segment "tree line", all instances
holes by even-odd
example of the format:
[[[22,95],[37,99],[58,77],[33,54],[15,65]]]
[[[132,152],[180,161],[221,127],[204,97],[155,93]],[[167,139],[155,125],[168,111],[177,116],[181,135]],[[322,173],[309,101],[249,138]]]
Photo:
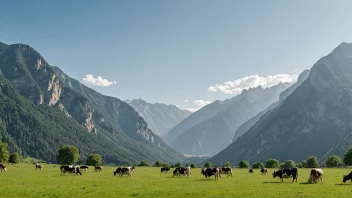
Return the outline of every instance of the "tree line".
[[[302,168],[316,168],[321,167],[318,160],[315,156],[311,156],[306,159],[296,164],[293,160],[288,160],[283,163],[280,163],[279,160],[271,158],[265,161],[264,163],[260,162],[254,162],[250,167],[250,163],[242,159],[238,164],[237,168],[248,168],[252,167],[253,169],[266,168],[291,168],[295,167]],[[57,163],[64,165],[74,165],[80,160],[79,149],[72,145],[64,145],[59,149],[57,157]],[[327,167],[352,166],[352,147],[345,152],[343,160],[338,156],[334,155],[327,157],[322,166]],[[8,143],[0,141],[0,163],[18,163],[22,160],[22,156],[21,156],[16,152],[10,154],[8,150]],[[134,164],[134,166],[148,167],[152,166],[157,167],[181,167],[182,165],[180,162],[173,164],[162,163],[158,161],[152,165],[146,161],[142,161],[138,164]],[[87,158],[85,164],[91,166],[99,166],[103,164],[103,158],[98,154],[90,154]],[[194,163],[190,164],[186,164],[183,166],[189,166],[192,168],[203,167],[208,168],[212,167],[212,162],[207,162],[202,166],[198,166]],[[231,167],[230,162],[226,162],[223,166]]]

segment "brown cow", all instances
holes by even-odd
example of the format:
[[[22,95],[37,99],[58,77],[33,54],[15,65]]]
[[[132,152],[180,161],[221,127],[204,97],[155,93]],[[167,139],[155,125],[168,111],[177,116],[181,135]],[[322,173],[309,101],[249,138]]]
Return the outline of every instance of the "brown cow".
[[[7,171],[6,166],[5,164],[0,164],[0,172],[6,172]]]
[[[42,170],[43,169],[43,165],[37,163],[35,166],[37,171],[37,169]]]
[[[102,166],[95,166],[94,169],[95,172],[102,172]]]

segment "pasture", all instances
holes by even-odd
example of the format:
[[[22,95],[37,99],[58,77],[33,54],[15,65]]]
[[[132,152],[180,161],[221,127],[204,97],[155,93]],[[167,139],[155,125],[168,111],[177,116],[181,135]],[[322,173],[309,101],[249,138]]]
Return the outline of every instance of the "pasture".
[[[247,169],[233,169],[233,178],[224,176],[216,182],[213,177],[207,180],[201,173],[201,169],[192,169],[192,178],[185,177],[173,178],[171,171],[167,174],[160,174],[160,168],[153,168],[137,167],[131,180],[126,175],[122,178],[113,175],[114,167],[103,167],[103,172],[94,172],[91,166],[87,172],[82,172],[83,176],[76,176],[70,175],[60,176],[59,165],[44,165],[43,171],[35,170],[35,165],[29,164],[20,164],[18,165],[8,165],[8,169],[6,173],[0,173],[0,197],[8,198],[19,197],[98,197],[166,197],[168,198],[175,197],[179,198],[184,197],[310,197],[352,197],[352,182],[342,183],[342,175],[350,173],[351,169],[324,169],[324,180],[323,184],[306,184],[311,169],[299,169],[298,183],[291,183],[292,179],[285,179],[283,184],[278,178],[272,178],[273,169],[269,169],[269,175],[262,175],[256,168],[253,174],[249,174]]]

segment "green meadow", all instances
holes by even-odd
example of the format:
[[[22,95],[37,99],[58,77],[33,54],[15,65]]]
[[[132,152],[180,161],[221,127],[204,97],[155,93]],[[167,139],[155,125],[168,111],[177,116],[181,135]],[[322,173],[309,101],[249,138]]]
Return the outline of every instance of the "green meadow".
[[[80,197],[84,198],[89,197],[101,198],[106,197],[165,197],[169,198],[174,197],[180,198],[187,197],[279,197],[352,197],[352,183],[349,181],[344,184],[342,181],[342,176],[349,173],[352,169],[324,169],[324,180],[323,184],[306,184],[311,169],[299,169],[299,174],[298,183],[291,183],[293,179],[285,179],[283,184],[278,178],[274,179],[271,174],[275,170],[269,169],[269,175],[263,175],[256,169],[252,175],[245,169],[233,169],[233,178],[224,176],[217,181],[213,178],[209,179],[204,178],[200,173],[201,169],[192,169],[192,178],[185,177],[173,178],[172,173],[164,174],[160,174],[160,168],[154,168],[136,167],[131,180],[127,176],[121,177],[112,175],[116,167],[103,167],[103,172],[94,172],[92,167],[81,176],[75,176],[68,174],[64,176],[60,176],[59,165],[45,165],[43,171],[35,170],[35,165],[27,164],[20,164],[18,165],[8,165],[8,169],[6,173],[0,173],[0,197],[8,198],[21,197]]]

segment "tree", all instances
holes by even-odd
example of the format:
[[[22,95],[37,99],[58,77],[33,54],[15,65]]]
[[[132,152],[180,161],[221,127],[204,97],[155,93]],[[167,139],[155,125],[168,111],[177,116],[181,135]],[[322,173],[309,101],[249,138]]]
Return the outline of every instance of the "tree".
[[[319,163],[316,157],[312,156],[311,156],[307,158],[306,161],[306,168],[317,168],[319,167]]]
[[[102,164],[102,157],[100,155],[96,154],[90,154],[87,158],[86,165],[91,166],[101,166]]]
[[[181,167],[182,166],[180,162],[177,162],[175,165],[175,167]]]
[[[210,162],[206,162],[204,165],[205,168],[211,168],[212,167],[212,163]]]
[[[260,169],[265,167],[263,163],[259,162],[255,162],[254,164],[253,162],[252,168],[255,169]]]
[[[20,162],[20,157],[18,153],[16,152],[12,154],[11,154],[9,158],[9,163],[13,163],[16,164]]]
[[[301,165],[302,163],[302,168],[307,168],[307,164],[306,160],[302,160]]]
[[[76,164],[76,162],[80,159],[79,152],[79,151],[75,146],[71,145],[64,145],[59,149],[57,159],[58,163],[64,165],[71,165]]]
[[[285,163],[282,163],[278,166],[281,168],[285,168]]]
[[[298,163],[294,165],[297,167],[298,168],[303,168],[302,163]]]
[[[284,168],[291,168],[295,167],[295,164],[293,160],[287,160],[284,164]]]
[[[339,156],[333,155],[331,156],[330,156],[326,159],[324,163],[325,167],[338,167],[341,163],[341,161],[342,163],[341,158],[337,157]]]
[[[265,167],[268,168],[278,168],[279,166],[279,161],[275,159],[271,158],[267,160],[265,164]]]
[[[249,168],[250,166],[250,165],[247,161],[241,160],[239,163],[239,168]]]
[[[154,166],[157,167],[161,167],[163,165],[158,161],[156,162],[155,162]]]
[[[196,165],[192,163],[190,167],[192,168],[196,168]]]
[[[144,167],[150,167],[150,164],[149,163],[145,161],[141,161],[141,164],[140,162],[139,166]]]
[[[352,165],[352,147],[350,148],[349,148],[346,152],[344,156],[344,159],[343,159],[346,166],[348,166]]]
[[[1,143],[1,140],[0,143],[0,161],[1,163],[5,163],[8,162],[9,158],[9,151],[7,150],[8,144],[4,142],[5,143]]]
[[[230,168],[231,166],[230,162],[226,162],[225,165],[227,168]]]
[[[171,167],[169,164],[165,163],[166,164],[162,164],[162,167],[167,168]]]

